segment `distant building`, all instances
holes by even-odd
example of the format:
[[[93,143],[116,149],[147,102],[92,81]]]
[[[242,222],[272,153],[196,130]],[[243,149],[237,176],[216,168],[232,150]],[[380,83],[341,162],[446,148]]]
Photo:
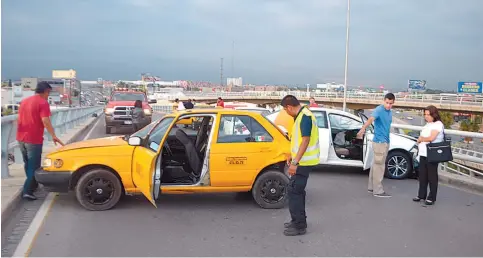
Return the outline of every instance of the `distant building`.
[[[239,78],[227,78],[227,85],[236,86],[241,86],[239,87],[243,86],[243,84],[242,77],[237,77]]]

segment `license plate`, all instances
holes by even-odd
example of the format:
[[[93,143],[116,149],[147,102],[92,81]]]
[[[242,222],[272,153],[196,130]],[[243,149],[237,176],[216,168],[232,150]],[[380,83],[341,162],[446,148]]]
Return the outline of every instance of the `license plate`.
[[[124,121],[124,124],[132,124],[132,121]]]

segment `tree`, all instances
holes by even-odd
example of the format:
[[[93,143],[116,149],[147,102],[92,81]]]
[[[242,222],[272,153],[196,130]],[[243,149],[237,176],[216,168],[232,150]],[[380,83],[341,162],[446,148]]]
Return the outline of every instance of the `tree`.
[[[463,120],[460,125],[460,130],[464,131],[473,132],[478,132],[480,126],[479,125],[476,121],[464,120]],[[468,143],[473,140],[472,137],[465,137],[464,141]]]
[[[453,115],[449,112],[442,111],[441,113],[440,111],[440,116],[441,120],[444,125],[445,128],[451,128],[451,127],[454,123],[454,119]]]

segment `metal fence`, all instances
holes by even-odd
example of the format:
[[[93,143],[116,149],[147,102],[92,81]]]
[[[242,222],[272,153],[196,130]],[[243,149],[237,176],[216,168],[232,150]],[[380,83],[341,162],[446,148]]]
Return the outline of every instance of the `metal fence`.
[[[236,97],[241,99],[248,98],[268,98],[279,99],[288,94],[294,95],[300,98],[307,98],[309,97],[332,99],[332,100],[343,99],[343,93],[339,92],[322,92],[318,93],[314,92],[294,91],[246,91],[242,92],[183,92],[187,97],[196,98],[206,98],[215,99],[219,97],[226,98],[231,98]],[[483,96],[481,95],[444,94],[401,94],[395,93],[397,102],[421,102],[425,103],[454,104],[477,106],[483,106]],[[373,93],[347,92],[347,99],[382,100],[384,96],[384,93]]]
[[[18,115],[9,115],[1,118],[1,164],[1,179],[9,177],[9,172],[8,167],[10,158],[11,156],[16,163],[23,163],[23,159],[16,140],[17,124]],[[100,113],[103,109],[102,105],[91,107],[73,108],[52,110],[51,122],[57,136],[60,136],[66,133],[68,129],[71,129],[85,121],[95,113]],[[53,140],[49,133],[45,129],[44,134],[44,139]]]
[[[440,164],[440,169],[444,171],[455,173],[471,177],[477,177],[483,178],[483,173],[475,169],[452,161]],[[475,151],[459,148],[461,147],[452,146],[454,160],[459,160],[471,162],[478,164],[483,164],[483,153]],[[483,139],[483,133],[471,132],[462,131],[449,129],[445,129],[445,135],[451,135],[465,137],[469,137],[479,139]],[[392,128],[399,130],[400,134],[404,134],[404,129],[407,129],[416,131],[420,131],[424,128],[421,126],[417,126],[402,124],[392,124]]]

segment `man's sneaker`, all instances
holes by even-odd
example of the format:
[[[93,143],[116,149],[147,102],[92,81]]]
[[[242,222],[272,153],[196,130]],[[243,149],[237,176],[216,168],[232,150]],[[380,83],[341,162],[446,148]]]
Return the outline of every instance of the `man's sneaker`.
[[[380,194],[374,194],[375,197],[381,197],[386,198],[393,197],[385,192],[384,192]]]
[[[33,194],[23,194],[23,196],[21,196],[25,199],[32,200],[37,200],[37,196],[36,198]]]
[[[303,228],[290,227],[284,230],[284,235],[288,236],[292,236],[303,235],[306,233],[306,230],[307,229]]]
[[[284,227],[287,228],[294,227],[295,226],[293,222],[286,222],[285,224],[284,222]],[[304,228],[307,228],[307,224],[304,224]]]

